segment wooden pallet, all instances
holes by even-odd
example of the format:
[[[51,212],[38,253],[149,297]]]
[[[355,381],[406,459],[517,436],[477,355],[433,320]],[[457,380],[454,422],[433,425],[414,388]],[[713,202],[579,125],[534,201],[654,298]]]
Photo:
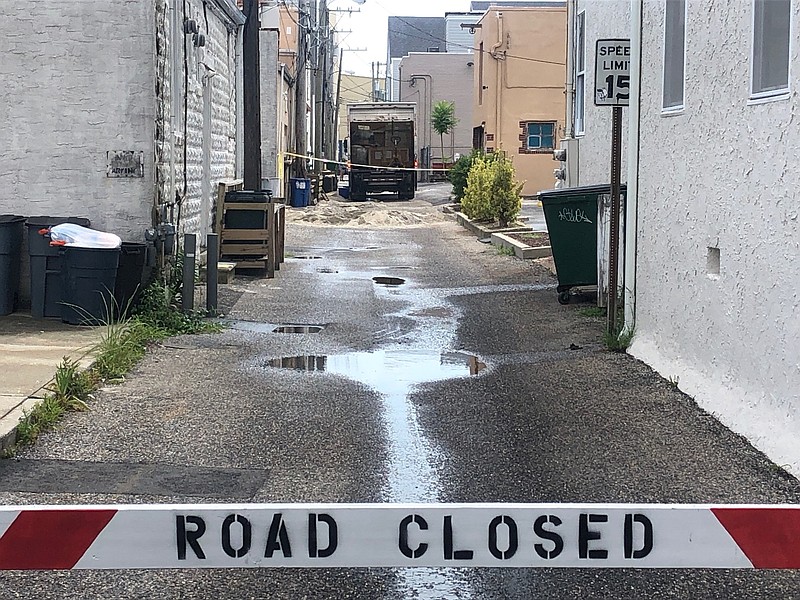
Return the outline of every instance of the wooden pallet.
[[[257,203],[225,202],[227,192],[244,189],[242,180],[234,181],[223,181],[219,183],[216,209],[215,230],[220,235],[220,260],[235,261],[237,268],[264,270],[269,278],[273,277],[284,261],[285,247],[285,205],[277,202]],[[265,227],[256,229],[232,228],[225,225],[226,211],[251,211],[259,214],[254,216],[255,221],[264,223]]]

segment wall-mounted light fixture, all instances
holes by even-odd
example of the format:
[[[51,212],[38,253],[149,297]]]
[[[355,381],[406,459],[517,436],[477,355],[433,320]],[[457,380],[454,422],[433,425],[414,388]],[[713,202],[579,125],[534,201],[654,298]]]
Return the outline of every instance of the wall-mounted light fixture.
[[[196,21],[192,19],[186,18],[184,21],[184,33],[188,35],[189,34],[197,34],[199,30]]]
[[[204,34],[199,33],[195,33],[193,37],[193,43],[195,47],[204,47],[206,44],[206,39]]]
[[[478,23],[462,23],[461,22],[460,27],[464,29],[468,29],[470,34],[475,34],[476,30],[482,28],[482,24]]]

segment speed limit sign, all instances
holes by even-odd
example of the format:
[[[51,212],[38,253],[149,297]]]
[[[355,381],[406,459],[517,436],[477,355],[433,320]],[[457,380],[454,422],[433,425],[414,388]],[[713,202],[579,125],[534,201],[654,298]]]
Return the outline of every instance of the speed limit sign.
[[[597,41],[595,69],[595,106],[629,106],[630,69],[630,39],[602,39]]]

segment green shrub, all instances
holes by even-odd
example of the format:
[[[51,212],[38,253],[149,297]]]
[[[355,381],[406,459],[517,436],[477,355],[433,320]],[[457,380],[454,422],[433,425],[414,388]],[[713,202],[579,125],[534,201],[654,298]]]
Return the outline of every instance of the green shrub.
[[[467,183],[467,177],[471,166],[476,155],[475,150],[471,154],[462,156],[456,161],[448,173],[448,178],[453,186],[453,195],[456,202],[461,202],[464,196]]]
[[[462,211],[471,220],[482,220],[493,221],[496,217],[490,200],[491,172],[491,161],[479,155],[473,162],[467,177],[467,185],[461,204]]]
[[[521,199],[520,194],[523,184],[516,181],[512,161],[503,154],[499,154],[490,166],[491,180],[489,189],[492,211],[502,227],[506,227],[517,218],[521,210]]]
[[[467,184],[462,203],[462,210],[467,217],[473,220],[498,221],[503,228],[515,220],[521,209],[520,191],[523,185],[516,180],[512,161],[500,152],[487,155],[478,155],[473,158],[467,177]]]

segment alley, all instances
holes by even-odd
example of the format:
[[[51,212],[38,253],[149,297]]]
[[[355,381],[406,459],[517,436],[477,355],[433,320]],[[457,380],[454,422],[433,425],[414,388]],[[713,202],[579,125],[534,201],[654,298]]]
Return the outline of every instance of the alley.
[[[387,206],[364,204],[361,225],[330,226],[299,217],[330,209],[325,204],[294,212],[288,232],[286,261],[276,279],[238,278],[220,290],[226,328],[223,333],[173,338],[154,348],[123,384],[101,389],[89,413],[71,414],[60,427],[14,459],[0,462],[0,502],[7,504],[299,502],[554,502],[796,503],[800,498],[800,484],[640,362],[606,350],[601,342],[602,322],[581,313],[591,303],[558,305],[553,275],[534,263],[499,254],[494,247],[479,242],[433,205],[435,199],[390,204],[390,210],[417,214],[408,226],[384,218]],[[549,569],[244,569],[176,571],[3,572],[0,577],[4,598],[371,598],[797,598],[800,580],[796,572],[752,571]],[[289,333],[273,332],[283,324]]]

